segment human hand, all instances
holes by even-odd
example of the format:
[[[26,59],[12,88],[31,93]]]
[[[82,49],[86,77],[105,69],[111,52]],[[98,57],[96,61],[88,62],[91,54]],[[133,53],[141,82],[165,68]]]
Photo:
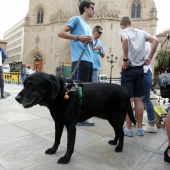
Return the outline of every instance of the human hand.
[[[124,61],[122,68],[125,69],[127,69],[129,66],[129,61]]]
[[[101,50],[102,48],[102,46],[101,45],[97,45],[95,48],[95,50]]]
[[[145,65],[149,65],[151,63],[151,59],[150,58],[146,58],[148,59],[145,59],[144,63]]]
[[[88,36],[82,35],[83,36],[79,36],[78,41],[85,43],[86,41],[87,39],[90,44],[92,41],[92,36]]]

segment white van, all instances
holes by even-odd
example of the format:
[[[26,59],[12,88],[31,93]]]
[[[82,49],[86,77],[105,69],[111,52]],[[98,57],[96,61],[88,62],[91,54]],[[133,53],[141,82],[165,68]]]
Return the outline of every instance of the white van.
[[[9,64],[5,64],[2,66],[3,72],[6,72],[4,73],[9,72],[10,72],[10,68]]]

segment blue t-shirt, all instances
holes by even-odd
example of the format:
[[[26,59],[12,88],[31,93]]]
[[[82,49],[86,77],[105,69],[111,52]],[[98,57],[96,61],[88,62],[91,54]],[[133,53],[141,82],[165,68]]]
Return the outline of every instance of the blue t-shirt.
[[[75,17],[70,18],[66,25],[71,27],[70,34],[81,36],[82,35],[89,36],[93,35],[92,34],[91,28],[82,17],[78,16],[73,16]],[[70,40],[71,48],[72,63],[73,62],[78,60],[84,47],[84,43],[80,42],[81,41]],[[89,43],[86,48],[85,52],[82,58],[82,60],[90,62],[93,62],[93,52],[92,45]]]
[[[101,61],[100,63],[101,58],[99,50],[94,50],[93,53],[93,69],[97,69],[100,70],[101,66]],[[101,45],[102,49],[101,50],[104,54],[105,52],[105,50],[103,42],[99,39],[95,40],[93,40],[94,47],[98,46],[96,45]]]

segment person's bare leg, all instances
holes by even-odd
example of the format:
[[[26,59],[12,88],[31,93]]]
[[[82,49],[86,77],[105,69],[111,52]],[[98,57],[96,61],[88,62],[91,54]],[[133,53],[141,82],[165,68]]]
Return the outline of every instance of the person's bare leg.
[[[128,130],[132,130],[132,122],[129,117],[127,113],[126,116],[126,127]],[[133,109],[133,98],[129,99],[131,100],[131,103]]]
[[[144,109],[142,101],[140,97],[135,97],[134,99],[135,109],[136,113],[137,121],[138,128],[142,128],[143,113]]]
[[[170,146],[170,110],[169,110],[166,118],[165,125],[166,130],[168,138],[168,146]],[[168,155],[170,158],[170,149],[168,149]]]

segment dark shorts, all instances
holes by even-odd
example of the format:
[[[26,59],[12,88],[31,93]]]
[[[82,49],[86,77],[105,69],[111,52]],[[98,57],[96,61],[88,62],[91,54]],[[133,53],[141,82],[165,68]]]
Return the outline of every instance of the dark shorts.
[[[140,97],[144,96],[144,73],[143,66],[133,67],[129,66],[129,68],[127,69],[122,69],[121,80],[121,85],[126,87],[128,90],[131,98],[136,97]]]
[[[93,67],[91,62],[85,61],[81,61],[77,70],[75,74],[74,80],[79,80],[85,82],[91,82],[92,80],[92,71]],[[74,68],[77,62],[72,62],[72,72]]]

